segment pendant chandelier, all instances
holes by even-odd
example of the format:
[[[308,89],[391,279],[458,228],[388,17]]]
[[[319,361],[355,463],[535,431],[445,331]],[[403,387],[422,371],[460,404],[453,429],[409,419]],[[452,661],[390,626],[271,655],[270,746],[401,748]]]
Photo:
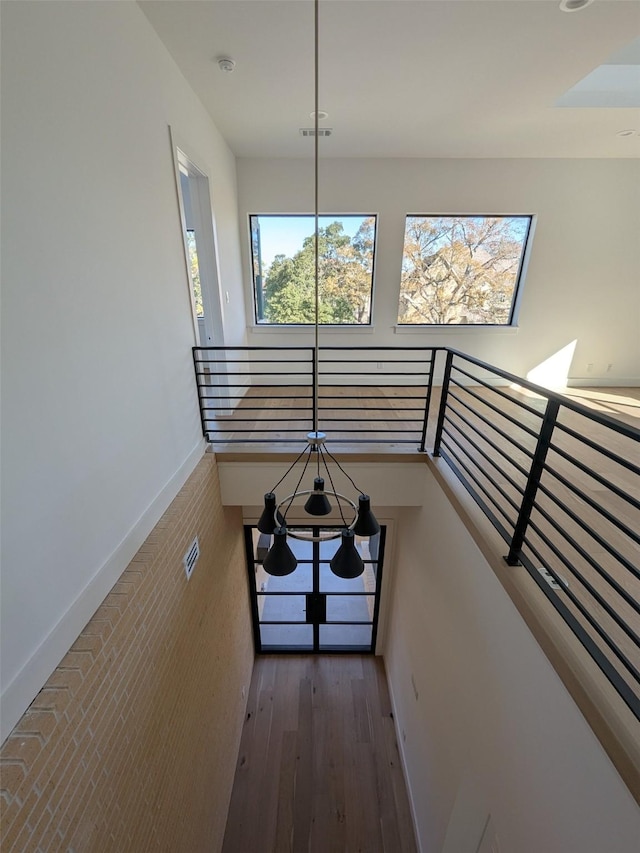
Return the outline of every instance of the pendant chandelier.
[[[313,429],[306,437],[307,445],[278,482],[264,497],[264,509],[257,525],[259,532],[273,536],[273,542],[263,561],[263,568],[269,575],[286,576],[296,570],[297,560],[287,542],[288,536],[313,543],[341,538],[340,546],[330,562],[331,571],[340,578],[351,579],[360,576],[364,570],[364,563],[356,548],[355,536],[372,536],[380,532],[380,526],[370,508],[370,498],[356,484],[325,445],[326,435],[318,429],[318,375],[319,303],[319,249],[318,140],[319,100],[318,71],[319,59],[318,14],[319,0],[314,0],[314,213],[315,231],[314,235],[315,335],[313,384]],[[299,530],[292,530],[287,527],[287,515],[294,501],[302,497],[307,497],[304,508],[308,515],[319,518],[332,513],[331,497],[335,500],[342,524],[338,529],[325,531],[322,536],[314,536]],[[329,462],[334,464],[350,482],[358,494],[358,505],[349,497],[336,492]],[[298,463],[303,467],[294,492],[278,502],[275,491]],[[312,489],[300,489],[312,459],[315,476]],[[331,488],[325,489],[325,473]]]

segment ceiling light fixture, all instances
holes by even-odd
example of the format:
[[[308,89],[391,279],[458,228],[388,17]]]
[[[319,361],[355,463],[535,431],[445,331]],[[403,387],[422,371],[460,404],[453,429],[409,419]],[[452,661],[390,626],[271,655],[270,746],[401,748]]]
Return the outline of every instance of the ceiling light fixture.
[[[560,9],[565,12],[573,12],[578,11],[585,8],[595,0],[561,0]]]
[[[273,536],[273,542],[262,564],[266,573],[277,576],[287,575],[296,570],[297,560],[287,542],[287,536],[306,541],[317,542],[340,538],[341,544],[330,562],[331,571],[339,577],[349,579],[358,577],[364,570],[364,563],[356,547],[355,536],[375,536],[380,530],[380,526],[371,510],[369,497],[356,484],[325,445],[326,435],[318,428],[318,352],[319,330],[319,179],[318,122],[323,114],[318,109],[318,16],[319,0],[314,0],[314,106],[314,208],[314,290],[315,296],[313,398],[313,429],[306,437],[307,445],[278,482],[264,497],[264,509],[257,525],[259,531]],[[311,517],[324,517],[332,512],[331,498],[335,500],[342,524],[337,528],[326,530],[319,537],[302,530],[292,530],[287,527],[287,515],[294,501],[302,497],[307,497],[304,509]],[[298,463],[304,465],[293,493],[278,502],[274,493]],[[358,494],[358,506],[351,498],[336,492],[330,462],[346,477]],[[312,458],[316,472],[313,489],[299,489]],[[332,488],[325,489],[324,473]],[[348,521],[344,513],[354,516]]]

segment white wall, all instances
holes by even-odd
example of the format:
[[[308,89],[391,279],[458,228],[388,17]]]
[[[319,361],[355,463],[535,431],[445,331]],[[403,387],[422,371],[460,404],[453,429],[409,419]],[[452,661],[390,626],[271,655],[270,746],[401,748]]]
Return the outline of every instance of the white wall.
[[[351,330],[322,335],[325,342],[334,344],[451,345],[522,375],[577,338],[576,350],[570,374],[574,381],[615,385],[640,384],[640,193],[640,162],[631,160],[397,160],[320,159],[320,202],[321,212],[379,213],[374,302],[374,334],[353,336]],[[531,259],[521,308],[518,332],[471,331],[395,334],[405,214],[410,213],[532,213],[538,215]],[[250,282],[249,244],[247,218],[249,213],[313,212],[313,161],[242,159],[238,161],[239,210],[245,282]],[[250,343],[264,343],[269,339],[267,330],[250,334]],[[286,343],[304,342],[311,336],[287,333]]]
[[[203,450],[190,350],[194,339],[168,125],[189,144],[209,173],[216,222],[221,280],[232,296],[226,321],[228,342],[241,342],[244,330],[234,157],[135,2],[2,3],[2,640],[3,736],[26,707],[182,484]]]
[[[635,853],[640,835],[640,810],[589,727],[429,470],[425,468],[424,507],[405,511],[397,524],[394,590],[385,650],[385,659],[423,853],[476,851],[488,814],[502,850],[519,853]]]

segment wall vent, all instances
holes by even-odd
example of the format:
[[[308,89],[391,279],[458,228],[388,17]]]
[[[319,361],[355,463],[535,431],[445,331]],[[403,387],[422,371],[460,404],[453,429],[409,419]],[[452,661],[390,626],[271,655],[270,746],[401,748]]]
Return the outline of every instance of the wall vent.
[[[310,128],[300,128],[299,131],[300,135],[304,137],[314,137],[316,132],[314,127]],[[331,136],[333,132],[333,128],[318,128],[318,137],[327,137]]]
[[[199,547],[198,537],[196,536],[190,546],[183,558],[183,563],[187,579],[189,579],[191,575],[200,554]]]

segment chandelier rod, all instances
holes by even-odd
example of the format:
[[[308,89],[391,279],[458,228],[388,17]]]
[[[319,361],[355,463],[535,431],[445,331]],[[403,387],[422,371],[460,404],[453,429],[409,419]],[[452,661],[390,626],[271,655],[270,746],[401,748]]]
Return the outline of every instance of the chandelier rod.
[[[314,137],[314,213],[315,235],[315,329],[313,392],[313,431],[318,434],[318,401],[319,381],[318,374],[319,362],[318,351],[319,329],[319,15],[319,0],[314,0]]]

